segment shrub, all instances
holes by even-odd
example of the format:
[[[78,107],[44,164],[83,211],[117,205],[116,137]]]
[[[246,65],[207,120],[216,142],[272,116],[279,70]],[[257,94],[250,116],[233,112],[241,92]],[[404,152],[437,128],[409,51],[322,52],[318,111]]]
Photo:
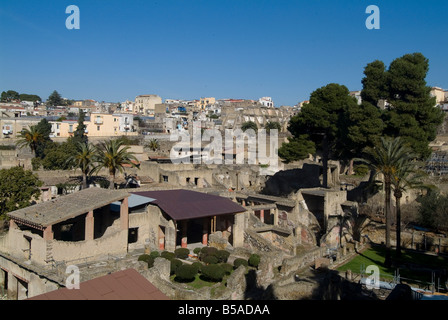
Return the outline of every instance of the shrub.
[[[165,251],[164,251],[159,255],[162,257],[166,259],[171,261],[171,260],[175,258],[175,254],[171,252]]]
[[[211,264],[202,267],[202,272],[201,272],[204,278],[210,281],[217,282],[222,281],[223,277],[225,276],[225,272],[223,268],[219,265],[215,264]]]
[[[369,172],[370,170],[368,166],[364,164],[362,164],[354,166],[354,172],[356,176],[362,177],[366,176]]]
[[[206,256],[201,260],[206,264],[215,264],[219,262],[217,257],[212,255],[208,255]]]
[[[138,261],[143,261],[147,263],[149,268],[153,267],[155,258],[149,255],[145,254],[139,256]]]
[[[200,272],[201,272],[201,271],[203,264],[199,262],[195,262],[190,265],[195,268],[197,273]]]
[[[181,266],[182,266],[182,262],[180,260],[176,259],[172,259],[171,262],[170,267],[170,271],[171,275],[175,274],[176,270]]]
[[[244,265],[246,268],[248,265],[248,261],[244,259],[240,258],[236,258],[234,262],[233,266],[234,264],[234,269],[237,269],[239,266]]]
[[[219,264],[226,274],[230,275],[233,269],[233,266],[231,264],[227,263],[223,263]]]
[[[194,247],[193,253],[199,256],[200,252],[201,252],[201,248],[197,247],[195,249]]]
[[[138,257],[138,261],[142,261],[147,262],[150,260],[151,256],[147,254],[143,254]]]
[[[191,251],[187,248],[176,248],[174,252],[176,258],[183,259],[187,259],[190,252]]]
[[[151,257],[155,259],[155,258],[160,257],[160,253],[158,251],[154,251],[150,253],[150,257]]]
[[[218,250],[216,254],[217,257],[219,261],[220,262],[224,263],[227,262],[228,259],[230,255],[230,252],[229,252],[225,250]]]
[[[260,262],[260,256],[256,254],[252,254],[248,260],[248,264],[253,267],[258,268],[258,266]]]
[[[188,282],[193,281],[195,277],[198,272],[197,268],[195,266],[191,265],[184,264],[184,265],[179,266],[175,271],[176,278],[174,279],[177,281],[184,282]]]

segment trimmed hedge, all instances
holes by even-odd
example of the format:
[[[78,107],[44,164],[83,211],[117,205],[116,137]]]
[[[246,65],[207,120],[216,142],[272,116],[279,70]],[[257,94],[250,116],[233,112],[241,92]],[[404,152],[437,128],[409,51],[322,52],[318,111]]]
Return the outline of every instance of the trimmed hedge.
[[[187,259],[190,252],[191,251],[187,248],[176,248],[174,252],[176,258],[181,259]]]
[[[227,275],[230,275],[233,269],[233,266],[231,264],[227,263],[222,263],[218,264],[220,265],[223,270],[224,270]]]
[[[154,259],[158,257],[160,257],[160,253],[157,251],[153,251],[150,253],[150,257],[154,258]]]
[[[195,262],[190,266],[193,266],[197,271],[197,273],[201,272],[201,270],[203,266],[203,264],[199,262]]]
[[[170,264],[170,271],[171,275],[175,274],[176,270],[181,266],[183,265],[181,260],[176,259],[172,259]]]
[[[193,253],[199,256],[200,252],[201,252],[201,248],[200,247],[196,247],[195,249],[194,247]]]
[[[172,252],[164,251],[159,255],[162,257],[166,259],[171,261],[171,260],[175,258],[175,254]]]
[[[147,262],[150,260],[151,256],[147,254],[143,254],[138,257],[138,261],[142,261]]]
[[[240,258],[236,258],[233,265],[235,270],[236,269],[240,266],[243,265],[246,267],[248,267],[248,261],[244,259]]]
[[[257,254],[252,254],[248,260],[248,264],[253,267],[258,268],[258,266],[260,262],[260,256]]]
[[[221,263],[226,263],[231,253],[225,250],[218,250],[216,254],[216,256]]]
[[[202,260],[204,263],[208,265],[213,264],[217,264],[219,261],[217,257],[212,255],[207,255],[209,256],[205,256]]]
[[[226,272],[225,271],[220,265],[215,264],[211,264],[202,267],[202,271],[201,272],[203,277],[209,281],[215,282],[219,282],[222,281],[223,277],[224,277]]]
[[[195,266],[191,265],[184,264],[184,265],[179,266],[175,271],[176,278],[175,279],[176,281],[185,282],[190,282],[194,280],[198,272],[197,268]]]

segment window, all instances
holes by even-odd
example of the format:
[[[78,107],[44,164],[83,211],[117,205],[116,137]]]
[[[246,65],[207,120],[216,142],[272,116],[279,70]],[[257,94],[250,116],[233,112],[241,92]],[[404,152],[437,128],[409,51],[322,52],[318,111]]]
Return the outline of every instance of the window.
[[[100,126],[97,126],[97,131],[100,131]]]
[[[138,228],[129,228],[128,235],[128,243],[136,243],[138,240]]]
[[[69,125],[69,133],[73,133],[73,125]]]

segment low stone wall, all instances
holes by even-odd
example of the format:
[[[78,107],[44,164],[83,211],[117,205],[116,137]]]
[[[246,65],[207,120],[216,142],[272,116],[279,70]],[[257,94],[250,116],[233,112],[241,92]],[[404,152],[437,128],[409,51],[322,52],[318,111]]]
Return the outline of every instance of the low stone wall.
[[[326,248],[316,247],[308,251],[293,257],[284,259],[280,272],[283,274],[288,274],[296,271],[304,267],[314,264],[315,259],[323,257],[326,252]]]

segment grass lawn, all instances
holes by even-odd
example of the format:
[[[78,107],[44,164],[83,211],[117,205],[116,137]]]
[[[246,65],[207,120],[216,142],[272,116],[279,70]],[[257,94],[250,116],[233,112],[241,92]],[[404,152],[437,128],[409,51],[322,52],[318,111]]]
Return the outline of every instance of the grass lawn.
[[[402,253],[399,264],[400,265],[399,272],[401,277],[413,279],[420,281],[431,282],[431,272],[428,270],[419,271],[410,269],[406,265],[411,263],[414,267],[418,267],[432,269],[446,269],[448,266],[448,259],[440,256],[427,255],[410,251],[402,251]],[[383,247],[375,246],[364,251],[348,262],[337,269],[339,271],[345,271],[349,269],[356,273],[361,273],[361,267],[365,268],[370,265],[377,265],[381,274],[389,278],[394,276],[396,268],[388,268],[384,266],[385,254],[385,248]],[[392,258],[395,259],[395,253],[392,249]]]

